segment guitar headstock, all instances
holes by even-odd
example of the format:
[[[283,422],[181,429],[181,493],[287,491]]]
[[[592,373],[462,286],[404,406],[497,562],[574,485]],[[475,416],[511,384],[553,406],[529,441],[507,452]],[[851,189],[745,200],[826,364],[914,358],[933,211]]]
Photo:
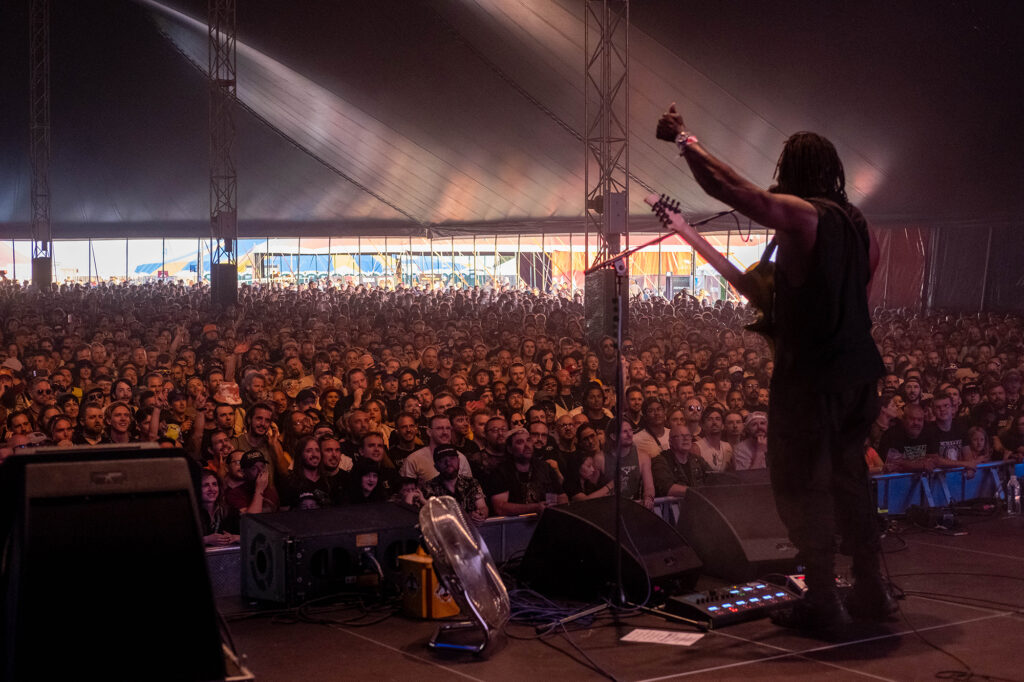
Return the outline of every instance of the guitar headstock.
[[[671,228],[672,215],[679,215],[680,211],[680,207],[678,201],[671,199],[668,195],[664,194],[659,195],[652,193],[645,198],[645,202],[649,205],[664,227]]]

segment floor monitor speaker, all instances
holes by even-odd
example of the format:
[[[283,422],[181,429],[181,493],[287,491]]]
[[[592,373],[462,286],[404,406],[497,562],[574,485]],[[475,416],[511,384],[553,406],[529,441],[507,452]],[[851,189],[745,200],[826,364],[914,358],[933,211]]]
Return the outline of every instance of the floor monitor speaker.
[[[773,494],[768,484],[714,485],[689,488],[680,505],[679,531],[703,562],[705,573],[735,582],[753,580],[767,573],[791,573],[796,566],[796,551],[776,510]]]
[[[533,588],[547,595],[587,600],[609,596],[615,580],[615,497],[607,497],[546,508],[542,514],[523,559],[520,576]],[[700,560],[676,530],[655,513],[632,501],[623,500],[621,505],[623,526],[621,535],[623,585],[626,596],[635,603],[657,599],[658,594],[692,589],[700,572]]]

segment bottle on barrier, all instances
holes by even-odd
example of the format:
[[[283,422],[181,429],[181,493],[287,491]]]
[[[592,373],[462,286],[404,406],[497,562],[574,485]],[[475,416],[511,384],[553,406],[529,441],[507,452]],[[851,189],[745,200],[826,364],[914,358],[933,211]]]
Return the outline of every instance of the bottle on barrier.
[[[1007,502],[1007,515],[1019,515],[1021,512],[1021,489],[1019,481],[1016,475],[1011,474],[1007,486],[1006,494]]]

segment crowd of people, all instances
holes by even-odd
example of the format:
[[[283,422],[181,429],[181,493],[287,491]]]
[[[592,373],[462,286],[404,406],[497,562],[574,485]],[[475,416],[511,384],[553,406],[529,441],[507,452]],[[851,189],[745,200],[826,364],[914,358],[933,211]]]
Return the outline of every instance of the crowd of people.
[[[63,285],[42,293],[7,281],[0,289],[0,459],[25,448],[148,442],[184,449],[202,471],[196,494],[209,546],[237,542],[240,514],[305,509],[390,500],[413,506],[434,495],[451,495],[475,523],[492,516],[539,512],[551,505],[616,493],[650,507],[657,496],[682,496],[717,473],[765,467],[772,359],[764,339],[743,328],[753,314],[728,302],[708,305],[686,295],[632,299],[629,334],[619,346],[612,337],[589,336],[581,298],[510,289],[391,290],[327,282],[296,286],[258,285],[240,287],[237,305],[225,310],[212,305],[208,288],[175,284]],[[873,333],[887,371],[879,386],[882,405],[865,447],[865,461],[873,472],[928,472],[937,467],[966,467],[969,474],[980,461],[1024,458],[1024,412],[1021,399],[1024,323],[1019,316],[878,310]],[[617,374],[621,365],[624,379],[622,422],[616,421]]]

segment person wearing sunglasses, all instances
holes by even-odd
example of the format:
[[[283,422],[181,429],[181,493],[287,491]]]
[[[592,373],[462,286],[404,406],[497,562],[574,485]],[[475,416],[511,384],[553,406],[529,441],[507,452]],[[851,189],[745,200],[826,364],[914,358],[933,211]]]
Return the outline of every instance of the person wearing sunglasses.
[[[55,404],[56,398],[48,377],[44,376],[37,376],[30,381],[28,387],[28,409],[34,425],[41,428],[42,426],[40,417],[45,409]]]
[[[701,424],[703,416],[704,406],[700,398],[696,397],[692,397],[685,400],[683,404],[684,417],[687,428],[691,434],[695,439],[702,434],[702,429]]]

